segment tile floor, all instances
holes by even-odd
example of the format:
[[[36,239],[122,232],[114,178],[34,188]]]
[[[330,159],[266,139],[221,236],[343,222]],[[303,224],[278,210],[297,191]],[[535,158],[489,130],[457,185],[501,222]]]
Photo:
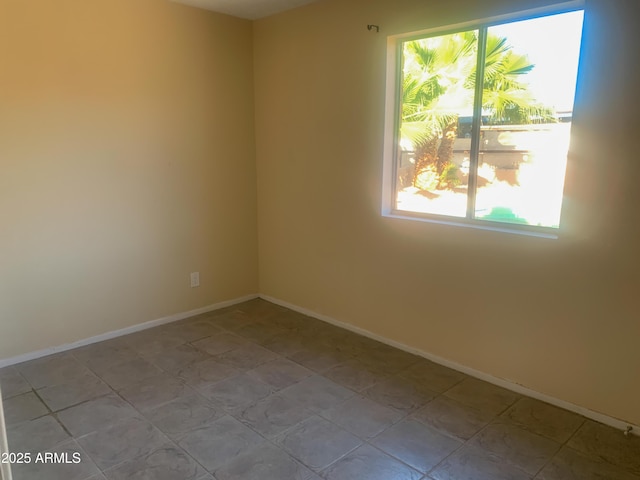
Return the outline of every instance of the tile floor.
[[[517,480],[524,479],[557,480],[640,480],[640,440],[572,413],[508,391],[390,347],[261,300],[255,300],[237,306],[0,370],[11,451],[32,453],[32,463],[13,466],[15,480],[230,480],[297,480]],[[71,463],[34,463],[37,452],[66,453]]]

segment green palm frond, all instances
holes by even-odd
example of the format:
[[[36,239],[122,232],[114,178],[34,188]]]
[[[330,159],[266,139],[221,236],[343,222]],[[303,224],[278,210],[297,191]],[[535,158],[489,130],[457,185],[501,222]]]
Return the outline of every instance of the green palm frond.
[[[476,30],[404,42],[403,46],[404,62],[403,68],[402,113],[401,136],[415,145],[430,141],[441,135],[444,129],[472,106],[475,89],[478,35]],[[490,113],[490,122],[511,124],[554,121],[554,111],[537,103],[526,82],[526,75],[536,67],[526,55],[514,51],[507,38],[488,33],[483,84],[483,110]]]
[[[417,40],[419,41],[408,42],[407,47],[408,51],[412,53],[420,66],[425,70],[429,71],[436,62],[438,53],[437,50],[428,47],[424,41]]]
[[[530,91],[523,89],[517,89],[497,90],[485,89],[483,92],[483,108],[491,112],[490,124],[521,124],[547,122],[554,122],[555,118],[553,110],[537,103]]]
[[[400,130],[400,134],[403,141],[408,141],[415,146],[425,143],[433,138],[437,136],[437,132],[432,129],[432,125],[428,122],[418,121],[414,122],[408,121],[410,122],[403,122]]]
[[[485,88],[488,84],[491,89],[503,89],[515,88],[519,86],[519,77],[528,73],[536,66],[529,61],[527,55],[515,53],[507,42],[506,38],[490,34],[487,36],[487,53],[485,58],[484,75]],[[470,88],[475,85],[476,73],[475,67],[467,82],[467,87]]]
[[[444,129],[451,123],[457,120],[457,115],[453,114],[441,113],[432,111],[430,112],[425,112],[424,116],[419,120],[410,120],[401,122],[400,135],[403,140],[408,140],[415,146],[423,144],[433,139],[441,136]]]
[[[488,34],[487,36],[486,57],[487,61],[495,60],[499,58],[513,48],[506,42],[508,41],[506,37],[500,37],[492,34]]]

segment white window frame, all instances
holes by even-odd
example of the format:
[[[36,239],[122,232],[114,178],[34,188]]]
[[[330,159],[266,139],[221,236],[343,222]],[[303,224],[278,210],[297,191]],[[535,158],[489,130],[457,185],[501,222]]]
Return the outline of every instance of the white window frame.
[[[396,210],[396,177],[401,103],[402,45],[404,41],[474,29],[569,12],[585,9],[585,0],[573,0],[567,2],[476,20],[434,28],[388,36],[387,41],[387,60],[385,102],[382,202],[381,216],[401,219],[456,226],[546,238],[557,239],[562,231],[562,224],[557,228],[504,223],[467,218],[456,218],[443,215]]]

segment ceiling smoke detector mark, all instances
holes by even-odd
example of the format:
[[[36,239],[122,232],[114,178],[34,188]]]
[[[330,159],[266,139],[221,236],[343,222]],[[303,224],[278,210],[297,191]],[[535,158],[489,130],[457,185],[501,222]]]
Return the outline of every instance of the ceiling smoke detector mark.
[[[190,275],[190,285],[192,288],[195,287],[199,287],[200,285],[200,281],[199,272],[192,272]]]

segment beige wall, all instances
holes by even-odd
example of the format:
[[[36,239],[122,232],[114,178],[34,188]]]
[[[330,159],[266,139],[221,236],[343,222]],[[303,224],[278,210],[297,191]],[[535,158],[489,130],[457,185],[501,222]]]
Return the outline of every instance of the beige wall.
[[[254,27],[260,288],[261,293],[289,302],[469,367],[523,385],[534,390],[632,423],[640,424],[640,315],[637,301],[640,288],[640,224],[638,216],[640,166],[635,141],[640,105],[637,90],[639,79],[633,0],[588,0],[580,89],[575,114],[573,143],[561,240],[549,240],[380,217],[386,35],[474,19],[552,2],[500,0],[327,0],[255,22]],[[380,34],[366,30],[366,24],[380,24]]]
[[[58,345],[257,292],[256,182],[253,122],[252,23],[160,0],[0,0],[0,339],[0,359]],[[200,271],[201,288],[189,288],[189,272]]]

